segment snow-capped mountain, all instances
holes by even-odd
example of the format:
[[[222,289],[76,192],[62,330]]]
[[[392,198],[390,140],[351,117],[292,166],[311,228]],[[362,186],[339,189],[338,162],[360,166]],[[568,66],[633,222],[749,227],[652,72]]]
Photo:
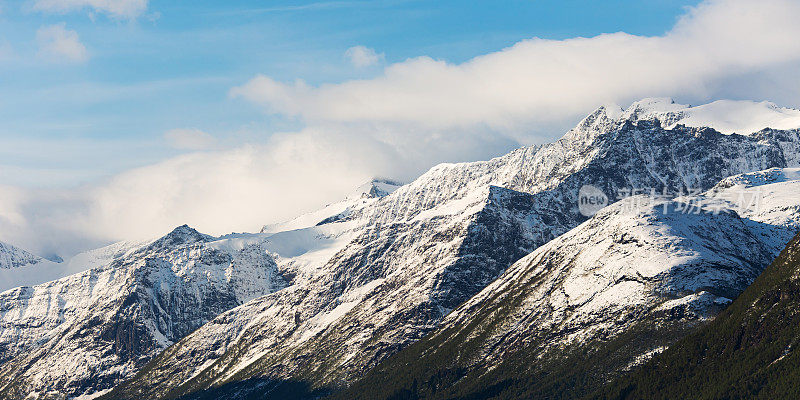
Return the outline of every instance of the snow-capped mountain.
[[[367,198],[377,198],[384,197],[390,194],[403,184],[393,180],[382,178],[377,178],[360,186],[354,191],[346,197],[347,200],[351,200]]]
[[[0,269],[10,269],[36,264],[43,261],[44,259],[17,247],[11,245],[6,243],[0,242]]]
[[[440,214],[388,227],[368,226],[313,274],[300,273],[294,278],[292,286],[234,309],[189,336],[187,347],[180,343],[161,354],[160,360],[169,357],[185,358],[183,368],[171,363],[151,371],[159,374],[158,380],[169,390],[182,384],[198,372],[213,374],[210,378],[225,379],[233,375],[247,373],[247,368],[271,368],[271,360],[294,353],[283,365],[293,369],[303,369],[309,373],[330,362],[337,362],[337,371],[323,369],[332,379],[338,379],[335,373],[355,373],[391,353],[399,346],[419,338],[430,329],[461,299],[469,297],[477,287],[486,286],[506,266],[535,247],[537,238],[524,234],[532,203],[529,195],[495,187],[487,187],[475,204],[453,217]],[[356,221],[341,221],[331,225],[352,224]],[[308,352],[315,352],[319,356],[309,360]],[[289,371],[277,370],[276,375]],[[152,392],[143,396],[154,397]]]
[[[57,272],[64,268],[64,265],[40,257],[20,248],[11,245],[6,243],[0,242],[0,292],[19,286],[40,283],[60,277],[65,276]]]
[[[750,223],[752,231],[759,235],[762,242],[771,247],[771,252],[775,254],[781,251],[796,232],[800,231],[800,188],[798,184],[800,180],[800,168],[773,168],[765,170],[733,176],[723,180],[705,195],[706,201],[712,206],[732,209],[747,221],[756,221],[756,223]]]
[[[667,129],[673,128],[679,124],[692,127],[706,127],[714,129],[724,134],[731,134],[735,133],[746,135],[766,129],[789,130],[800,128],[800,110],[780,107],[773,103],[765,102],[721,100],[698,106],[693,106],[678,104],[668,98],[648,98],[635,103],[627,109],[623,110],[616,106],[608,106],[609,111],[614,113],[617,120],[657,120]]]
[[[164,237],[133,248],[120,244],[85,254],[82,258],[91,269],[65,278],[32,287],[22,287],[0,293],[0,397],[5,399],[24,398],[60,398],[92,394],[111,388],[120,381],[129,377],[153,356],[224,311],[286,286],[273,260],[262,247],[215,239],[182,225]]]
[[[797,176],[798,169],[774,169],[727,178],[706,195],[666,201],[634,198],[610,205],[586,222],[541,247],[512,266],[499,279],[447,316],[435,333],[371,371],[364,380],[343,394],[342,398],[389,398],[402,392],[408,397],[445,398],[474,395],[489,387],[495,387],[493,394],[514,398],[581,397],[598,382],[642,362],[667,347],[694,326],[714,316],[752,282],[800,228],[800,180],[788,179]],[[577,354],[581,355],[564,364],[563,360]],[[548,374],[560,378],[543,379]]]
[[[273,233],[306,228],[316,225],[329,222],[333,222],[332,218],[348,215],[356,210],[363,208],[381,198],[386,196],[394,191],[402,185],[398,182],[386,179],[375,179],[360,186],[348,195],[342,201],[327,205],[320,209],[313,212],[303,214],[295,218],[281,223],[265,225],[261,230],[261,233]]]
[[[210,396],[239,395],[249,390],[277,390],[289,382],[306,382],[312,389],[344,386],[379,362],[435,329],[449,312],[480,291],[515,261],[586,220],[578,211],[578,190],[589,183],[615,201],[627,189],[651,188],[659,192],[680,193],[693,189],[707,190],[727,176],[774,167],[796,167],[800,158],[800,136],[797,130],[779,131],[768,129],[746,135],[726,135],[709,128],[665,125],[660,121],[631,111],[642,105],[638,103],[622,113],[600,108],[554,144],[522,148],[491,161],[438,165],[413,182],[361,207],[347,209],[320,220],[313,229],[329,228],[340,240],[328,259],[319,257],[297,270],[291,286],[226,312],[164,352],[133,379],[112,392],[108,398],[158,398],[185,395],[203,391]],[[755,248],[753,254],[770,254],[767,250]],[[727,229],[740,220],[732,215]],[[752,278],[750,271],[739,282]]]
[[[0,292],[23,286],[33,286],[59,279],[94,268],[106,265],[114,259],[122,256],[126,253],[136,249],[151,241],[142,241],[134,242],[122,241],[100,248],[80,253],[65,261],[57,262],[45,259],[38,259],[35,264],[29,264],[21,268],[7,269],[0,268]]]

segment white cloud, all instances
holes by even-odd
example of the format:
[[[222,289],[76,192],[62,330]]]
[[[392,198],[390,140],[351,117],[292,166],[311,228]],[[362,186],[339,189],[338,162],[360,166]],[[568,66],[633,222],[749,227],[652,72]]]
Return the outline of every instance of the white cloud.
[[[39,48],[39,55],[51,61],[80,63],[87,61],[89,57],[88,52],[84,45],[80,41],[77,32],[66,29],[64,23],[41,27],[37,32],[36,37]]]
[[[63,13],[87,9],[93,12],[104,13],[116,18],[131,19],[135,18],[144,13],[147,8],[148,0],[33,0],[33,8],[38,11],[53,13]]]
[[[358,68],[363,68],[376,65],[382,61],[385,55],[376,53],[375,50],[359,45],[347,49],[344,56],[349,60],[352,65]]]
[[[233,90],[233,94],[263,104],[269,112],[302,118],[309,123],[348,123],[357,122],[406,123],[435,128],[458,127],[481,125],[500,130],[517,132],[551,122],[573,119],[600,104],[609,102],[626,103],[642,97],[669,96],[692,100],[713,98],[717,90],[739,84],[742,76],[800,60],[800,2],[789,0],[709,0],[688,11],[669,32],[661,36],[648,37],[619,33],[564,40],[529,39],[497,52],[477,57],[462,64],[453,64],[427,57],[419,57],[388,66],[382,75],[376,78],[313,86],[301,81],[290,83],[279,82],[267,76],[259,76]],[[787,93],[779,84],[769,88],[775,92]]]
[[[221,234],[237,231],[257,231],[263,224],[281,221],[341,199],[354,188],[375,176],[386,176],[408,180],[417,175],[427,166],[441,159],[460,161],[481,157],[488,151],[503,153],[515,145],[479,133],[467,134],[457,140],[453,134],[441,138],[429,137],[427,133],[397,132],[379,128],[366,133],[332,127],[323,129],[311,128],[299,132],[278,134],[262,145],[250,145],[230,150],[193,153],[176,157],[160,163],[127,171],[106,181],[73,189],[55,190],[8,188],[0,187],[0,239],[42,254],[58,254],[64,256],[114,240],[147,238],[166,233],[176,226],[186,223],[206,233]]]
[[[367,171],[381,171],[379,153],[385,153],[376,144],[350,141],[343,135],[330,135],[310,131],[296,134],[278,135],[264,145],[243,147],[231,150],[188,154],[149,166],[131,170],[100,183],[71,190],[54,191],[0,187],[0,240],[9,241],[36,252],[68,255],[76,251],[111,240],[145,238],[165,233],[180,224],[187,223],[205,232],[219,234],[242,230],[257,231],[261,225],[286,219],[301,211],[309,211],[322,204],[338,200],[341,195],[372,177]]]
[[[194,128],[182,129],[173,129],[165,132],[164,137],[171,146],[177,149],[194,150],[202,150],[212,148],[216,143],[216,139],[211,135],[201,130]]]

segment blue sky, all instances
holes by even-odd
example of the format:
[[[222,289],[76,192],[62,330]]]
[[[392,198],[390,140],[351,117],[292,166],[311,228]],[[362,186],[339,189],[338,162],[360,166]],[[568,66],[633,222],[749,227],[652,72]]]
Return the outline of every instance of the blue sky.
[[[211,134],[227,146],[262,141],[274,132],[296,129],[304,124],[295,118],[266,114],[259,106],[228,96],[229,90],[260,73],[280,81],[305,80],[312,85],[380,75],[383,66],[423,55],[457,64],[532,37],[559,39],[621,31],[647,36],[664,34],[693,1],[662,0],[642,1],[525,1],[328,1],[314,2],[290,1],[151,1],[144,12],[131,18],[115,16],[85,7],[64,12],[35,10],[32,1],[3,1],[0,16],[0,47],[6,55],[0,59],[0,143],[0,183],[30,186],[69,186],[168,158],[182,151],[165,145],[163,135],[169,129],[196,128]],[[78,35],[89,56],[81,62],[58,62],[42,58],[37,42],[37,31],[43,27],[60,24]],[[343,55],[347,49],[360,44],[385,55],[382,63],[366,68],[354,68]]]

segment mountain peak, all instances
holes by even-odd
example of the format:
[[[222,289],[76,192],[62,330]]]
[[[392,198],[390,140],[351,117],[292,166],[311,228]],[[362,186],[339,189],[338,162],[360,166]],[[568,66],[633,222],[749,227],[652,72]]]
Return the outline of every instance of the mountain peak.
[[[396,181],[384,178],[375,178],[370,181],[359,186],[356,190],[346,197],[346,199],[350,200],[362,198],[380,198],[389,195],[403,184]]]
[[[36,264],[44,260],[42,258],[24,250],[6,243],[0,241],[0,269],[10,269],[32,264]]]
[[[614,104],[603,105],[588,115],[571,131],[565,137],[574,139],[591,138],[602,132],[606,132],[627,121],[633,122],[642,121],[658,121],[663,128],[672,129],[678,125],[698,128],[707,127],[727,135],[733,134],[750,135],[768,128],[779,130],[787,130],[800,129],[800,110],[782,107],[770,102],[764,101],[759,102],[747,100],[720,100],[696,106],[677,103],[671,98],[666,97],[660,98],[643,98],[624,109]]]
[[[607,132],[617,125],[623,111],[619,106],[612,104],[608,104],[599,107],[578,123],[577,126],[565,134],[564,139],[575,142],[583,142],[588,143],[601,133]]]
[[[724,134],[734,134],[749,135],[767,128],[782,130],[800,129],[800,110],[782,107],[770,102],[764,101],[760,102],[745,100],[719,100],[706,104],[696,106],[679,104],[670,98],[647,98],[633,103],[623,112],[619,121],[658,120],[664,128],[671,129],[679,124],[692,127],[707,127],[712,128]]]
[[[678,104],[670,97],[648,97],[637,101],[631,104],[626,111],[639,110],[668,111],[684,108],[689,106]]]
[[[168,246],[172,246],[188,244],[200,242],[206,242],[212,240],[213,237],[199,232],[186,224],[174,228],[170,233],[155,241],[151,247],[156,247],[160,248]]]

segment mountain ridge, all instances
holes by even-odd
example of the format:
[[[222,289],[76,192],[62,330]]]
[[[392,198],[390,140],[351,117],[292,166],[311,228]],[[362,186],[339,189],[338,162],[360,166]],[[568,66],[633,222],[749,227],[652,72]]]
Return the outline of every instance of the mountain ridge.
[[[697,189],[710,189],[729,176],[757,170],[800,166],[800,131],[764,129],[749,135],[726,135],[709,128],[665,125],[656,118],[619,118],[619,114],[601,106],[555,143],[522,148],[488,161],[438,165],[407,185],[372,181],[355,196],[284,223],[266,226],[261,233],[230,234],[215,239],[182,225],[156,241],[110,249],[96,259],[97,268],[49,284],[17,289],[0,295],[0,340],[23,333],[33,339],[46,318],[44,304],[57,293],[75,294],[89,314],[72,311],[60,318],[49,344],[26,339],[19,346],[7,339],[4,350],[13,361],[0,364],[0,394],[17,399],[27,390],[46,398],[62,390],[93,396],[117,386],[106,398],[209,396],[254,393],[265,388],[276,390],[298,384],[308,392],[345,387],[367,370],[436,329],[448,314],[479,292],[516,261],[589,219],[578,208],[579,189],[587,184],[608,195],[610,202],[626,199],[626,191],[649,188],[675,196]],[[75,352],[89,357],[95,369],[82,369],[66,383],[51,364]],[[111,292],[108,310],[86,290]],[[125,337],[136,331],[145,339],[138,345]],[[760,238],[781,232],[764,228],[757,231]],[[103,349],[96,358],[80,349]],[[779,220],[780,205],[769,216]]]
[[[0,242],[0,269],[12,269],[30,265],[34,265],[43,261],[44,259],[25,250],[3,242]]]
[[[271,258],[258,247],[249,246],[234,252],[221,251],[209,246],[210,237],[183,225],[161,238],[120,254],[101,266],[45,284],[13,289],[0,294],[0,398],[25,398],[30,394],[40,398],[88,395],[110,388],[160,351],[222,312],[283,285]]]
[[[601,385],[603,381],[643,362],[712,317],[749,285],[778,251],[772,241],[789,241],[800,223],[800,199],[791,195],[800,191],[800,181],[792,181],[793,188],[783,190],[784,197],[795,201],[792,225],[774,216],[782,212],[781,201],[765,190],[765,202],[779,205],[745,213],[752,220],[743,221],[718,190],[697,198],[685,197],[668,202],[640,199],[632,211],[622,201],[605,208],[588,221],[543,246],[513,265],[496,281],[448,315],[435,332],[377,366],[353,386],[332,398],[350,399],[409,398],[576,398]],[[698,215],[681,213],[692,204],[699,204]]]
[[[378,254],[392,247],[386,240],[416,224],[427,223],[432,227],[458,220],[482,207],[493,186],[529,197],[535,206],[523,219],[528,226],[522,232],[536,240],[536,248],[587,219],[577,212],[577,190],[588,182],[615,197],[622,188],[651,187],[677,193],[692,188],[708,189],[730,175],[773,167],[793,166],[800,143],[797,131],[760,131],[751,136],[724,135],[711,129],[679,126],[667,130],[655,121],[616,122],[601,108],[556,142],[548,145],[521,148],[501,157],[482,162],[438,165],[413,182],[366,206],[322,226],[357,225],[367,222],[350,244],[321,269],[340,280],[297,290],[302,292],[327,293],[322,301],[330,302],[347,292],[360,293],[357,289],[369,283],[377,285],[370,293],[387,286],[385,264],[396,262],[391,257],[378,262],[358,257],[347,261],[339,256],[351,251],[362,255]],[[283,337],[271,331],[217,335],[228,338],[219,343],[211,339],[217,331],[264,314],[283,319],[286,327],[296,327],[291,308],[280,306],[253,307],[246,312],[247,305],[238,308],[242,315],[234,318],[227,314],[196,332],[145,367],[144,372],[108,395],[123,398],[142,396],[169,398],[214,393],[214,389],[238,382],[254,382],[254,388],[307,379],[312,388],[347,385],[349,374],[358,374],[362,367],[341,367],[353,360],[349,354],[363,354],[364,348],[357,347],[336,357],[323,365],[308,357],[312,354],[322,354],[329,345],[349,336],[345,334],[321,339],[332,330],[316,331],[309,327],[303,329],[315,338],[316,347],[272,353],[263,349]],[[422,298],[436,298],[442,308],[426,316],[432,323],[417,324],[408,331],[403,319],[388,317],[398,312],[386,307],[373,307],[371,312],[357,311],[356,305],[349,309],[324,309],[296,304],[295,310],[321,310],[310,319],[334,317],[344,325],[367,332],[365,337],[355,341],[370,346],[376,328],[386,332],[377,337],[391,338],[382,346],[397,351],[434,327],[449,310],[481,289],[482,280],[462,292],[449,290],[445,274],[439,286],[415,285],[432,291]],[[405,268],[421,277],[430,262],[418,257],[415,249],[414,257],[404,257]],[[207,354],[205,340],[226,351],[227,355],[196,358],[186,370],[188,354]],[[393,284],[395,293],[403,293],[417,278],[406,278],[403,283]],[[233,367],[237,358],[252,366],[247,373],[237,366],[224,374],[218,372]],[[436,236],[436,228],[415,233],[415,240]],[[296,366],[309,361],[320,368],[304,373]],[[296,296],[291,290],[270,295],[275,298]],[[382,356],[357,364],[367,366],[381,360]],[[413,310],[416,303],[400,304],[402,309]],[[376,310],[388,310],[387,316],[376,317]],[[367,316],[383,323],[367,325]],[[300,314],[298,321],[301,325],[309,318]],[[442,297],[437,293],[452,293],[454,297]],[[179,370],[173,358],[183,360]],[[260,339],[242,341],[242,336]],[[516,248],[511,241],[502,245]],[[457,256],[469,259],[467,252]]]

